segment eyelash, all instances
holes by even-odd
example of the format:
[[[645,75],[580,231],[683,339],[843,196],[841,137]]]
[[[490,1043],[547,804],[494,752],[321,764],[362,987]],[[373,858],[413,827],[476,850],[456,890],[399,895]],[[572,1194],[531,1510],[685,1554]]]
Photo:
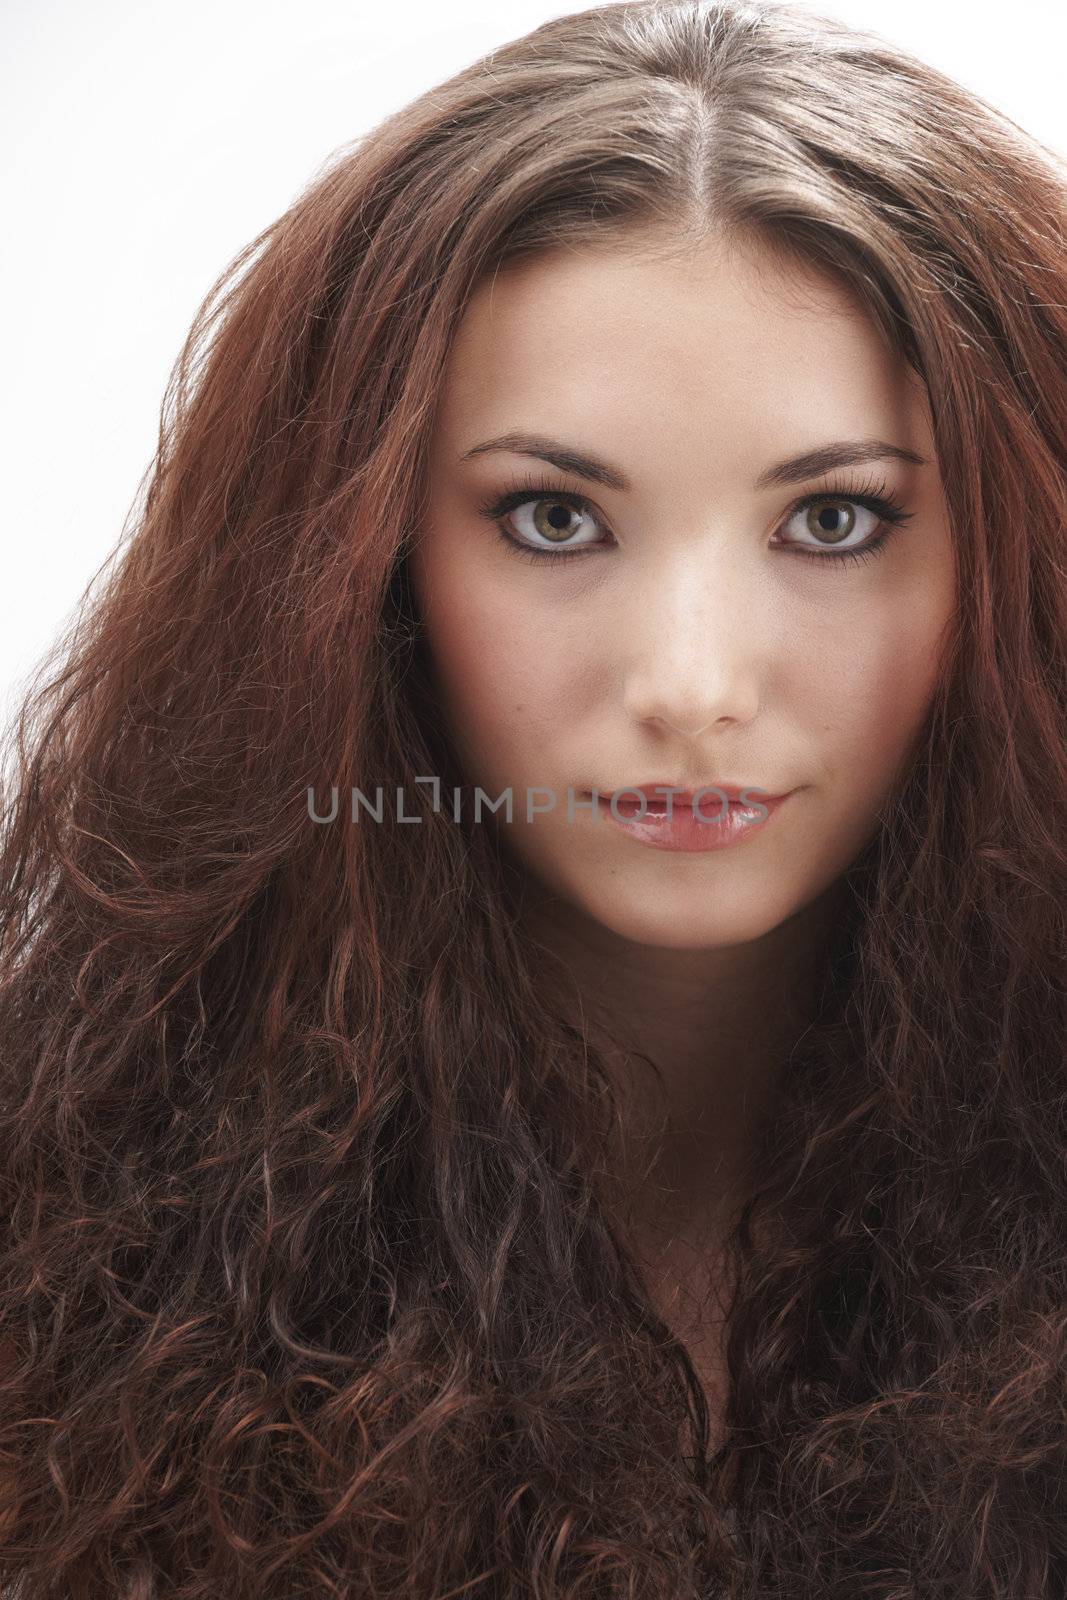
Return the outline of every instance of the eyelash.
[[[886,482],[868,479],[862,482],[838,483],[800,498],[783,519],[787,522],[801,510],[825,500],[845,500],[863,506],[881,519],[881,526],[862,548],[830,554],[790,545],[781,546],[801,558],[842,568],[846,562],[867,561],[882,553],[892,533],[913,517],[893,497]],[[549,481],[527,478],[521,485],[480,506],[479,513],[495,523],[501,540],[511,553],[528,560],[559,563],[581,558],[598,546],[586,545],[570,550],[550,551],[525,544],[509,533],[501,519],[522,504],[540,499],[555,499],[585,514],[593,511],[591,504],[584,496]]]

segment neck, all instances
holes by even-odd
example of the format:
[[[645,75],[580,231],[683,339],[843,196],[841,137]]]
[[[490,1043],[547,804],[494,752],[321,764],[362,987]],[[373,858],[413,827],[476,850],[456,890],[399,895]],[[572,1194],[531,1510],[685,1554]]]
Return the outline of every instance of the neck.
[[[761,1123],[771,1107],[791,1050],[814,1017],[831,935],[843,912],[844,886],[840,879],[829,891],[763,937],[740,946],[709,949],[662,948],[633,945],[558,900],[540,894],[524,907],[524,923],[531,937],[562,962],[546,964],[560,976],[560,1002],[581,1019],[590,1038],[599,1046],[619,1087],[625,1117],[622,1186],[633,1229],[645,1238],[707,1238],[720,1228],[742,1194],[746,1169]]]

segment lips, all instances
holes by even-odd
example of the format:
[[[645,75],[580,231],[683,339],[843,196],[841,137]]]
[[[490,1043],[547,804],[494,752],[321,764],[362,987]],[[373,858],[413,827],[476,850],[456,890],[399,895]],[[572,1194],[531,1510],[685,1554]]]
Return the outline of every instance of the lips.
[[[698,788],[696,801],[675,797],[669,815],[666,808],[668,796],[662,796],[660,806],[645,804],[646,786],[640,786],[639,792],[628,796],[620,789],[608,795],[597,794],[598,814],[638,845],[659,850],[706,853],[734,847],[769,826],[792,792],[778,796],[751,794],[756,785],[739,786],[751,796],[748,801],[729,801],[725,786],[715,795],[716,786],[708,785],[706,793]]]

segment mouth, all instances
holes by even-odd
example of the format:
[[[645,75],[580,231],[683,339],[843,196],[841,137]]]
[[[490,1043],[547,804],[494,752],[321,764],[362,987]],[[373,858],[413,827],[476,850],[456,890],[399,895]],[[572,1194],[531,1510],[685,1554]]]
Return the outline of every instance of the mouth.
[[[767,828],[794,791],[774,795],[763,793],[757,785],[741,786],[738,799],[730,798],[729,787],[721,784],[670,796],[649,796],[643,803],[642,794],[619,790],[597,795],[599,817],[608,820],[636,842],[661,849],[699,853],[728,847]]]

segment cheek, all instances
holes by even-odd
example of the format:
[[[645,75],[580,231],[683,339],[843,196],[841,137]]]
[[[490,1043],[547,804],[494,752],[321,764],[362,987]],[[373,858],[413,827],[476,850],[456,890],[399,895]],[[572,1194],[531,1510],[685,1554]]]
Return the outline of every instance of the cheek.
[[[927,712],[938,682],[940,633],[947,615],[939,601],[936,607],[918,606],[853,616],[849,627],[826,637],[817,664],[809,660],[807,692],[813,719],[826,741],[826,763],[863,790],[878,794],[890,784],[898,762],[907,752]]]
[[[581,673],[575,643],[553,612],[500,585],[453,573],[446,578],[435,575],[428,589],[433,601],[426,605],[420,588],[419,602],[442,709],[456,745],[471,770],[472,782],[486,777],[505,784],[521,773],[524,781],[551,783],[551,777],[530,772],[539,765],[548,773],[550,752],[569,711],[576,711]]]

